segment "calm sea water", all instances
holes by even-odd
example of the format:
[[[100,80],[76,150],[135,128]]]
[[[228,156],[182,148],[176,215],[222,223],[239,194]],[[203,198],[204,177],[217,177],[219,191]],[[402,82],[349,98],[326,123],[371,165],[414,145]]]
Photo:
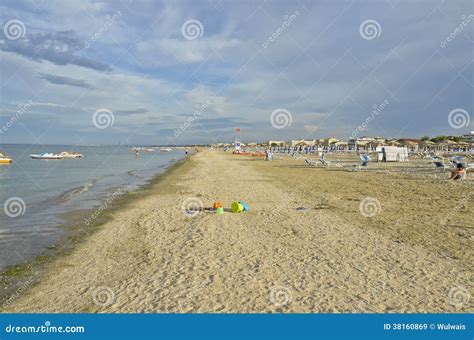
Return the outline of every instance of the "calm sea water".
[[[14,161],[11,165],[0,165],[0,270],[6,266],[31,260],[35,256],[41,253],[45,248],[54,244],[65,232],[61,226],[65,223],[61,216],[70,211],[95,208],[106,200],[110,200],[119,191],[132,191],[147,183],[153,176],[163,171],[170,165],[184,157],[184,150],[174,150],[170,152],[141,152],[137,159],[129,147],[105,146],[85,147],[22,145],[0,145],[0,149],[12,157]],[[84,154],[85,158],[79,159],[45,160],[32,160],[29,155],[44,152],[60,153],[62,151],[74,151]]]

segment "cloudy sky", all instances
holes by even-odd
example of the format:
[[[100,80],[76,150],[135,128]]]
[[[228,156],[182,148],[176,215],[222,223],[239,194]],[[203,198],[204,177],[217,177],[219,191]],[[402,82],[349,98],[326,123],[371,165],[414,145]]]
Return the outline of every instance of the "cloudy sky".
[[[473,129],[473,68],[474,12],[471,0],[441,1],[437,0],[303,1],[232,1],[216,0],[182,1],[0,0],[0,143],[133,144],[169,144],[202,143],[232,140],[240,127],[242,140],[341,137],[373,135],[395,138],[445,134],[459,135]]]

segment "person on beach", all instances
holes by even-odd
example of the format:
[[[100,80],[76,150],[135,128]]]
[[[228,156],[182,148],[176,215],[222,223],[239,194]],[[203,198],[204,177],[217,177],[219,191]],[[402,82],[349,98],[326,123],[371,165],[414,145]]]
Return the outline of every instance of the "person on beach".
[[[270,161],[273,160],[273,155],[270,149],[266,149],[265,152],[265,159],[266,161]]]
[[[466,174],[466,171],[464,165],[461,163],[457,163],[455,169],[454,168],[451,172],[450,180],[457,180],[465,178]]]

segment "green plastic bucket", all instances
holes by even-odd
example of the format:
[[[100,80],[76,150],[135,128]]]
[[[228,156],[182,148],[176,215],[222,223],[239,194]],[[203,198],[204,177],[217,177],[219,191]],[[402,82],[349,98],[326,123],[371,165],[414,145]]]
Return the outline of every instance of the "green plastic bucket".
[[[231,205],[231,209],[233,213],[237,213],[243,211],[243,205],[238,202],[233,202]]]

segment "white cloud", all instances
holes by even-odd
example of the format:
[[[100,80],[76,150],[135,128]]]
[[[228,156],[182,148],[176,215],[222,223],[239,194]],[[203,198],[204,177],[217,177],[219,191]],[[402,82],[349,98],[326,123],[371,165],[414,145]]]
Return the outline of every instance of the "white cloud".
[[[3,84],[3,107],[33,98],[42,103],[55,103],[61,107],[36,107],[32,114],[53,114],[64,129],[69,131],[77,127],[89,132],[91,110],[104,107],[113,110],[147,110],[141,114],[121,114],[112,131],[104,131],[104,141],[111,134],[133,130],[145,123],[138,133],[145,136],[165,134],[209,98],[212,103],[203,117],[238,124],[230,118],[239,118],[253,136],[272,136],[275,132],[268,123],[269,113],[278,108],[285,108],[293,114],[292,127],[279,132],[283,138],[314,133],[322,135],[346,135],[367,116],[373,105],[389,98],[391,105],[376,123],[389,133],[395,134],[408,124],[405,133],[415,136],[428,128],[449,133],[445,115],[453,108],[472,105],[472,63],[469,45],[473,39],[472,30],[466,30],[443,50],[438,45],[459,23],[462,15],[470,12],[470,2],[442,3],[439,10],[429,1],[395,3],[394,8],[383,2],[376,5],[370,2],[349,6],[348,2],[335,2],[330,4],[278,2],[252,3],[207,3],[203,4],[144,1],[102,2],[88,1],[62,2],[40,2],[37,10],[32,3],[4,6],[0,18],[21,17],[29,32],[43,32],[74,31],[78,39],[88,39],[103,23],[106,15],[120,10],[123,14],[89,49],[78,52],[91,59],[113,67],[114,72],[106,73],[75,65],[56,65],[44,60],[40,63],[6,52],[0,66]],[[382,28],[382,36],[372,41],[363,40],[359,34],[359,23],[369,18],[378,19]],[[92,88],[53,85],[37,78],[38,72],[83,81]],[[200,20],[204,28],[203,37],[187,41],[181,34],[181,25],[189,19]],[[268,48],[263,48],[261,44],[295,9],[301,13]],[[190,129],[182,142],[202,141],[207,135]],[[213,123],[212,129],[226,131],[227,125]],[[375,124],[366,133],[380,132]],[[425,107],[433,97],[433,104]]]

